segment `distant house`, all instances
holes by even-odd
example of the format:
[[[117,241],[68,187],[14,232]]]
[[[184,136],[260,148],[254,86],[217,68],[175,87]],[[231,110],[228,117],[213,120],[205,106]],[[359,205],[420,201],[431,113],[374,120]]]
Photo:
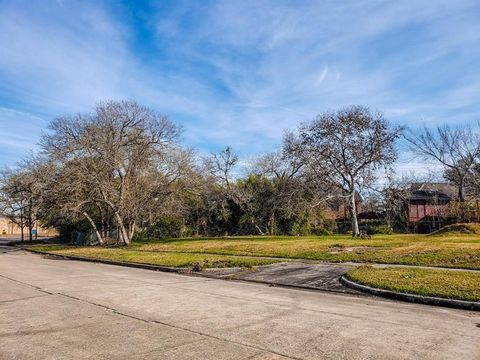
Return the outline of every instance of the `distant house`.
[[[338,221],[342,221],[345,219],[350,219],[351,214],[350,216],[351,199],[346,196],[339,195],[331,200],[327,204],[326,213],[326,217],[330,219]],[[355,192],[356,213],[359,214],[362,212],[362,207],[363,199],[361,195],[357,192]]]
[[[450,205],[452,201],[456,199],[456,191],[455,187],[447,183],[423,183],[419,184],[412,184],[411,190],[406,200],[406,204],[407,216],[409,227],[413,232],[427,233],[437,230],[445,225],[450,212]]]
[[[336,227],[336,231],[342,233],[350,231],[351,227],[351,214],[350,210],[351,206],[351,199],[347,196],[340,194],[329,200],[326,205],[327,205],[324,211],[324,218],[334,222]],[[362,207],[363,199],[359,192],[355,192],[355,199],[357,215],[362,213]]]
[[[21,229],[18,225],[13,222],[8,218],[0,215],[0,236],[19,236],[21,233]],[[38,236],[53,236],[57,235],[57,231],[55,229],[47,228],[42,227],[40,224],[34,224],[33,228],[37,232]],[[28,236],[29,231],[27,226],[26,228],[25,226],[24,231],[25,236]]]
[[[12,235],[17,234],[20,230],[20,228],[14,223],[9,219],[6,217],[0,216],[0,235]]]

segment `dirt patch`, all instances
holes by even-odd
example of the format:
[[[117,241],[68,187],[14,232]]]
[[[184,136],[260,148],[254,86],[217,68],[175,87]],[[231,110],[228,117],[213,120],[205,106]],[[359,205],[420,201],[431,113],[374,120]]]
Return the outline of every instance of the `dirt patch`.
[[[361,251],[378,250],[378,248],[374,248],[367,246],[358,246],[348,247],[342,246],[334,245],[328,248],[330,249],[329,253],[331,254],[335,254],[348,252]]]

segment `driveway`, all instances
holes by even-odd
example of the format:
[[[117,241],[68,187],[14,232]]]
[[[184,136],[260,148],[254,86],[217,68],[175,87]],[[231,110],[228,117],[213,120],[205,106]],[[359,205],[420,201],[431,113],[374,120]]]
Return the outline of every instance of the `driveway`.
[[[0,359],[285,359],[480,359],[480,313],[403,303],[355,295],[272,287],[258,284],[197,277],[82,262],[48,259],[21,251],[0,252]]]
[[[235,268],[217,269],[207,269],[203,271],[203,275],[209,276],[221,279],[231,279],[270,284],[274,286],[278,285],[327,291],[332,291],[367,296],[366,294],[349,288],[343,285],[339,279],[358,264],[353,265],[343,264],[323,264],[311,262],[290,262],[278,263],[256,267],[255,272],[248,269]]]

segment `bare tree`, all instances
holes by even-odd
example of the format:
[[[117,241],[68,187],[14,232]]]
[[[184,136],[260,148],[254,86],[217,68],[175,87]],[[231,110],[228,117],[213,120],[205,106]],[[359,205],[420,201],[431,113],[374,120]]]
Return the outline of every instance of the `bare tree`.
[[[227,186],[227,188],[230,187],[232,171],[237,164],[239,159],[237,154],[233,150],[230,146],[229,146],[224,149],[218,153],[212,153],[210,158],[206,162],[211,174],[218,180]]]
[[[68,208],[84,215],[101,241],[100,233],[87,209],[98,208],[108,210],[115,220],[121,243],[129,244],[134,234],[145,201],[151,201],[159,192],[159,182],[164,185],[164,180],[168,183],[171,155],[176,149],[175,141],[179,135],[180,129],[163,116],[134,102],[123,101],[103,103],[97,106],[94,113],[58,118],[51,123],[49,132],[42,141],[43,152],[53,163],[60,164],[58,182],[69,196],[64,199]]]
[[[417,132],[410,131],[410,134],[406,138],[414,152],[426,160],[434,160],[444,167],[446,177],[457,185],[458,191],[458,198],[460,202],[465,202],[465,190],[466,180],[469,174],[476,163],[480,154],[480,138],[477,132],[468,127],[453,129],[446,125],[442,126],[438,126],[434,131],[424,127],[423,131]]]
[[[15,174],[9,170],[4,170],[1,175],[0,186],[0,214],[16,225],[21,229],[21,240],[24,241],[24,229],[28,224],[27,219],[31,216],[26,216],[27,208],[28,210],[29,196],[23,190],[20,183],[20,178]]]
[[[8,170],[4,170],[1,175],[0,184],[0,213],[21,228],[22,242],[24,239],[24,228],[28,228],[30,242],[32,239],[33,229],[37,219],[37,213],[39,202],[40,187],[34,175],[29,169],[30,164],[26,160],[24,163],[20,163],[16,171]]]
[[[297,142],[292,139],[288,143],[287,151],[299,154],[307,166],[318,176],[339,189],[349,198],[352,223],[352,236],[359,236],[356,203],[356,195],[362,187],[370,185],[376,178],[376,170],[390,166],[396,159],[395,141],[399,138],[402,131],[402,127],[392,127],[379,111],[373,113],[367,108],[360,106],[352,106],[338,111],[321,114],[315,120],[300,127]]]
[[[296,213],[306,191],[305,184],[301,178],[301,171],[303,164],[300,159],[289,154],[281,151],[275,151],[258,158],[254,165],[254,173],[267,177],[271,182],[270,189],[271,195],[263,201],[268,205],[265,207],[268,212],[268,234],[274,235],[276,228],[276,222],[280,212],[284,214],[291,214]]]

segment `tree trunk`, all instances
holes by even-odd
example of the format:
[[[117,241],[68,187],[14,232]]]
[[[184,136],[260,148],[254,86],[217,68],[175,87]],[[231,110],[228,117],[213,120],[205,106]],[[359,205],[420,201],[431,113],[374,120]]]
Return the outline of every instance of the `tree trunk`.
[[[357,215],[356,207],[355,194],[355,190],[353,189],[350,196],[351,200],[351,208],[352,236],[356,238],[359,234],[359,229]]]
[[[118,229],[119,238],[124,245],[129,245],[131,242],[131,238],[130,238],[122,218],[118,212],[115,208],[113,204],[104,197],[104,198],[103,202],[107,204],[111,209],[115,218],[117,223]]]
[[[276,226],[275,221],[275,206],[272,210],[272,212],[269,221],[269,233],[270,235],[274,235]]]
[[[465,206],[464,187],[464,178],[461,178],[459,183],[458,190],[458,196],[460,211],[460,221],[463,222],[467,222],[468,220],[466,219],[465,212]]]
[[[87,219],[92,227],[96,235],[97,239],[102,246],[104,243],[104,241],[101,234],[98,229],[95,223],[91,217],[85,212],[83,212],[83,214]]]
[[[460,202],[463,203],[465,201],[464,192],[464,179],[462,178],[459,183],[458,190],[458,197]]]
[[[265,236],[265,232],[262,231],[260,227],[256,224],[254,225],[257,230],[259,233],[259,234],[263,236],[264,234]]]
[[[24,241],[24,212],[22,207],[21,212],[21,240],[22,244]]]
[[[131,240],[129,237],[128,233],[120,216],[116,213],[115,214],[115,215],[117,219],[119,233],[121,242],[125,245],[129,245],[131,241]]]
[[[130,226],[129,229],[130,229],[129,234],[129,239],[133,239],[133,238],[135,231],[135,225],[136,227],[135,221],[133,221]]]
[[[104,209],[97,203],[96,204],[100,213],[100,219],[101,217],[100,224],[101,224],[100,228],[100,232],[102,235],[103,239],[105,239],[105,241],[108,237],[108,233],[106,227],[106,217]]]
[[[32,233],[33,229],[32,218],[32,202],[30,198],[28,208],[28,220],[29,238],[30,243],[32,240]]]

